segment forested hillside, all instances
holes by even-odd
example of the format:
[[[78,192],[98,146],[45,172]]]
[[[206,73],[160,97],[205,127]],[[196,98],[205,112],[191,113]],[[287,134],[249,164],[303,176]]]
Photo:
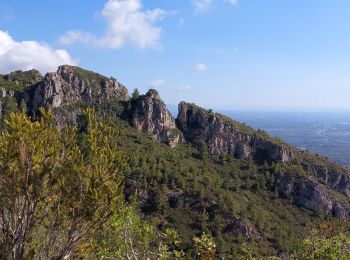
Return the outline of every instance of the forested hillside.
[[[0,78],[2,132],[0,148],[1,162],[0,200],[1,256],[8,258],[65,258],[144,259],[200,258],[250,259],[254,256],[266,257],[275,256],[303,259],[332,259],[326,255],[349,257],[348,223],[349,219],[350,171],[324,158],[295,148],[261,131],[190,103],[180,102],[178,118],[173,118],[155,89],[141,96],[136,90],[130,97],[125,87],[114,79],[75,67],[61,66],[57,72],[42,76],[36,71],[10,73]],[[15,216],[21,208],[26,211],[27,224],[23,226],[21,217]]]

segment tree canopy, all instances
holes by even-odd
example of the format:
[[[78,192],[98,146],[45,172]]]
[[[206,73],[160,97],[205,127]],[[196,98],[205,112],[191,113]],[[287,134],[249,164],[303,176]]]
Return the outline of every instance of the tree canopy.
[[[95,231],[109,219],[113,213],[123,206],[123,176],[121,172],[124,165],[124,157],[119,151],[114,140],[115,134],[112,128],[98,122],[92,109],[87,109],[84,113],[87,121],[84,150],[79,143],[76,129],[67,127],[59,130],[54,122],[51,112],[41,109],[41,119],[34,122],[23,113],[11,113],[5,123],[5,128],[0,137],[0,257],[18,259],[37,258],[48,259],[52,258],[61,259],[72,256],[74,249],[82,239]]]

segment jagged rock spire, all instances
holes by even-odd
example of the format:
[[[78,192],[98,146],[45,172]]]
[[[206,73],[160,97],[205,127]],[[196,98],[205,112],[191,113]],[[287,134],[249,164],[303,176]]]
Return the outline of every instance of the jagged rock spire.
[[[131,125],[140,130],[144,132],[150,133],[153,137],[155,139],[174,147],[179,143],[183,141],[182,133],[177,129],[174,119],[164,103],[161,99],[159,93],[155,89],[151,89],[144,95],[140,95],[137,99],[133,101],[131,111],[130,121]]]

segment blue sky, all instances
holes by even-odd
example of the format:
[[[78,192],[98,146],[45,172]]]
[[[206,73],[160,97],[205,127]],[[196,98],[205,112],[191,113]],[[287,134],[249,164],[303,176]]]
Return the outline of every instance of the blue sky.
[[[36,67],[43,72],[55,70],[56,66],[63,63],[75,64],[116,78],[130,89],[137,88],[144,92],[151,87],[157,88],[166,103],[176,104],[181,100],[193,102],[208,108],[261,110],[299,110],[303,111],[320,110],[350,109],[350,0],[237,0],[110,0],[90,1],[76,0],[46,1],[1,0],[0,13],[0,73],[6,73],[11,70]]]

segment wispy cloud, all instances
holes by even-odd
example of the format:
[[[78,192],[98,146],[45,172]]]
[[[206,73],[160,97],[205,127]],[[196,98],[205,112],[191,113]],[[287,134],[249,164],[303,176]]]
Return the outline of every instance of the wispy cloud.
[[[23,70],[38,69],[40,72],[45,73],[49,71],[55,71],[59,65],[65,64],[74,65],[77,63],[74,61],[66,50],[58,50],[54,49],[50,46],[48,44],[34,41],[24,41],[20,42],[16,41],[12,38],[8,32],[0,31],[0,73],[6,73],[10,72],[14,70]]]
[[[211,6],[213,2],[213,0],[192,0],[192,2],[195,8],[195,12],[200,13],[200,12],[204,12],[210,9]]]
[[[197,63],[195,66],[196,70],[202,72],[207,71],[208,67],[205,63]]]
[[[160,47],[160,39],[162,28],[156,25],[156,23],[164,18],[167,12],[159,8],[151,10],[143,10],[143,8],[140,0],[108,0],[103,9],[99,14],[106,20],[107,27],[104,35],[100,37],[88,32],[78,31],[70,31],[60,37],[59,42],[63,44],[71,44],[76,42],[87,43],[91,44],[97,47],[117,49],[124,47],[128,42],[142,49],[156,49]]]
[[[151,82],[151,87],[159,87],[165,85],[165,81],[162,79],[156,79]]]

